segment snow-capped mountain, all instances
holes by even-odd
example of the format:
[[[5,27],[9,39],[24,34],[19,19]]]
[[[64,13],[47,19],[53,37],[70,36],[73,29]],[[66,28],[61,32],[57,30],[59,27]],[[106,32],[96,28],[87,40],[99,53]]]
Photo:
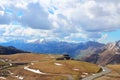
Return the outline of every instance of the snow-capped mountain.
[[[23,50],[28,51],[35,53],[46,53],[59,54],[68,53],[70,55],[75,57],[76,56],[81,55],[79,56],[83,55],[82,56],[84,55],[84,56],[90,53],[89,52],[89,51],[84,54],[82,54],[82,52],[80,51],[88,49],[92,48],[91,49],[91,50],[94,49],[104,46],[105,45],[97,42],[95,42],[91,41],[82,43],[73,43],[58,41],[54,41],[42,39],[43,40],[31,40],[24,42],[26,41],[13,41],[5,43],[0,43],[2,45],[7,46],[11,46],[11,45]]]
[[[34,43],[39,44],[43,44],[50,41],[51,40],[41,39],[36,39],[34,40],[27,40],[26,43]]]

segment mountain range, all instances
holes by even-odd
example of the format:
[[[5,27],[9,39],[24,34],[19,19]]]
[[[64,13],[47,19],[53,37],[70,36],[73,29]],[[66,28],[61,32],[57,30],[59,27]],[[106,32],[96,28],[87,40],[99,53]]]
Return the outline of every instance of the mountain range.
[[[104,45],[104,44],[92,41],[90,41],[82,43],[73,43],[58,41],[54,41],[40,40],[30,41],[28,42],[16,40],[14,41],[12,41],[4,43],[0,43],[0,45],[7,46],[13,46],[19,49],[20,49],[31,52],[36,53],[45,53],[60,54],[66,54],[66,53],[70,55],[72,57],[77,57],[75,56],[79,57],[82,57],[87,55],[88,54],[92,54],[99,48],[103,47]],[[86,51],[87,49],[87,53]]]
[[[33,53],[44,53],[44,54],[50,53],[50,54],[69,54],[71,57],[78,59],[78,60],[82,60],[87,62],[96,63],[96,64],[100,64],[100,65],[106,65],[106,64],[117,64],[117,63],[120,63],[120,41],[116,41],[117,42],[107,43],[107,44],[99,43],[100,42],[88,41],[88,42],[84,42],[84,43],[82,42],[81,43],[57,42],[57,41],[47,41],[47,40],[35,40],[35,41],[29,41],[29,42],[25,42],[25,41],[19,41],[19,40],[16,40],[16,41],[10,41],[10,42],[6,42],[6,43],[0,43],[0,45],[2,45],[2,46],[14,46],[14,47],[6,47],[5,49],[6,49],[7,52],[4,52],[4,53],[11,54],[12,51],[7,51],[12,49],[13,50],[13,53],[17,53],[15,51],[16,51],[20,53],[20,51],[19,50],[25,50],[21,52],[28,51],[28,52],[33,52]],[[1,51],[2,48],[0,47],[0,51]],[[3,52],[0,52],[0,53],[3,53]],[[14,47],[16,47],[15,49]],[[16,48],[18,48],[17,50]]]

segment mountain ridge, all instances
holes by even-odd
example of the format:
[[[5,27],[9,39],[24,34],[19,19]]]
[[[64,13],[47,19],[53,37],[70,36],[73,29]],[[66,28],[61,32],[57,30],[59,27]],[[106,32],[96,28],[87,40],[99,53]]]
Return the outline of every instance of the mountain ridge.
[[[82,43],[73,43],[63,42],[59,41],[61,42],[53,41],[44,41],[40,43],[41,42],[35,42],[37,41],[29,43],[28,43],[24,41],[13,41],[5,43],[1,43],[1,45],[7,46],[11,46],[11,45],[16,47],[17,48],[25,51],[29,51],[35,53],[41,53],[48,54],[46,53],[55,54],[68,54],[72,57],[75,58],[88,62],[90,62],[102,65],[111,64],[115,64],[120,63],[120,40],[115,42],[104,44],[92,41],[90,41]]]
[[[12,46],[4,47],[6,46],[0,46],[0,55],[7,55],[19,53],[30,53],[28,51],[24,51],[16,48]]]
[[[38,43],[40,42],[36,43],[36,41],[34,42],[29,43],[24,41],[23,42],[21,41],[13,41],[4,43],[0,43],[1,45],[8,46],[12,46],[10,45],[17,47],[15,48],[21,49],[27,51],[29,51],[35,53],[47,53],[58,54],[62,54],[66,53],[74,57],[78,55],[79,54],[81,54],[81,50],[84,50],[90,48],[88,47],[97,48],[104,46],[104,44],[92,41],[85,42],[83,43],[84,42],[80,43],[72,43],[60,41],[56,42],[58,41],[53,41],[49,40],[51,41],[47,40],[49,41],[42,41],[45,43]]]
[[[102,51],[101,52],[97,54],[93,54],[83,58],[82,60],[89,62],[90,62],[102,65],[111,64],[116,64],[120,63],[120,41],[116,41],[116,42],[109,43],[104,46]]]

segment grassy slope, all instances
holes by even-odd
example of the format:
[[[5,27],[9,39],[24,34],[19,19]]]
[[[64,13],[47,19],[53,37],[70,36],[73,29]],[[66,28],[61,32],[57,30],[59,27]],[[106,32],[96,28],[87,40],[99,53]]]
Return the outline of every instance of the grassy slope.
[[[51,73],[59,73],[62,74],[60,73],[65,74],[77,74],[81,72],[94,73],[98,72],[100,68],[93,64],[92,64],[85,62],[76,61],[70,60],[61,61],[51,60],[52,61],[47,61],[39,62],[35,63],[32,67],[31,65],[31,68],[39,69],[44,72]],[[58,66],[54,64],[56,63],[63,64],[60,66]],[[79,71],[76,71],[72,69],[79,69]]]
[[[50,60],[52,61],[48,61],[38,62],[31,66],[29,67],[33,69],[38,69],[43,72],[50,74],[50,75],[53,74],[58,75],[56,74],[61,75],[71,75],[75,80],[79,80],[79,78],[81,78],[82,73],[85,73],[83,72],[91,74],[92,73],[97,73],[98,72],[100,68],[97,66],[96,65],[85,62],[76,61],[70,60],[62,61]],[[63,64],[60,66],[58,66],[54,64],[56,63]],[[74,69],[78,69],[79,70],[74,70]]]
[[[7,59],[6,58],[13,61],[14,62],[25,62],[38,61],[52,60],[55,59],[55,58],[60,56],[62,55],[57,55],[47,54],[49,55],[45,54],[38,54],[26,53],[22,53],[24,54],[20,54],[6,55],[0,55],[0,59],[1,58],[5,59],[3,58]]]
[[[41,79],[42,80],[68,80],[68,76],[70,75],[74,77],[75,80],[79,80],[79,77],[80,79],[82,73],[84,72],[89,73],[94,73],[98,72],[100,68],[96,65],[90,63],[77,61],[70,60],[64,61],[65,60],[61,61],[56,61],[55,58],[57,57],[61,57],[61,55],[52,55],[48,54],[50,55],[42,54],[32,54],[28,53],[30,54],[16,54],[7,56],[5,55],[1,55],[0,58],[8,59],[13,61],[14,62],[26,62],[30,63],[33,62],[34,64],[35,65],[30,65],[30,68],[34,69],[38,69],[43,72],[48,73],[50,74],[45,75],[41,75],[30,72],[23,69],[25,67],[23,66],[14,67],[10,68],[10,71],[15,74],[13,74],[13,75],[8,77],[9,79],[10,80],[17,80],[13,78],[16,78],[14,77],[11,76],[19,75],[25,76],[25,80],[33,80],[33,79],[37,80]],[[62,64],[62,66],[58,66],[54,64],[57,63]],[[77,71],[73,70],[75,69],[80,69]]]

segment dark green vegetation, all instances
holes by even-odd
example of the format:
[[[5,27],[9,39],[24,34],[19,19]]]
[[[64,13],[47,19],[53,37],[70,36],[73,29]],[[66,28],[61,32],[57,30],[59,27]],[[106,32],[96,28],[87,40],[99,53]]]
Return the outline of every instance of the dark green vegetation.
[[[6,55],[18,53],[27,53],[25,52],[29,53],[26,51],[21,50],[14,48],[16,47],[11,46],[7,47],[3,46],[0,46],[0,55]]]

